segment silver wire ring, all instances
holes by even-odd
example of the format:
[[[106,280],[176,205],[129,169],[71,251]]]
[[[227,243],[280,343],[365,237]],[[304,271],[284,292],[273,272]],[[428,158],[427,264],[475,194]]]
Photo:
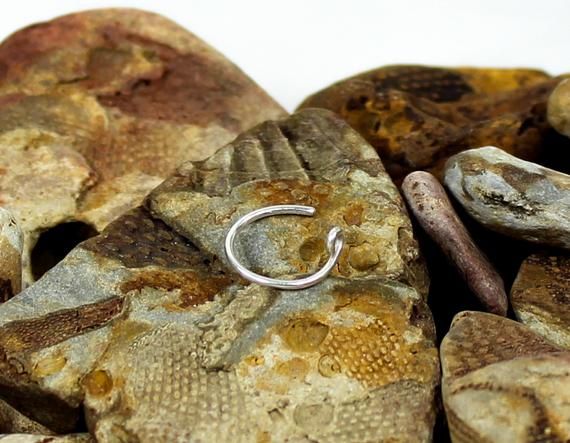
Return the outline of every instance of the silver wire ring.
[[[324,280],[331,271],[337,262],[344,244],[344,239],[342,231],[339,227],[333,227],[329,232],[327,236],[327,246],[330,256],[325,265],[317,272],[307,277],[293,280],[285,280],[270,278],[253,272],[249,270],[238,261],[234,252],[234,244],[236,236],[246,225],[260,219],[276,215],[292,215],[313,216],[317,210],[313,207],[298,205],[276,205],[259,209],[251,212],[238,219],[232,226],[228,232],[225,239],[225,250],[226,256],[230,263],[239,274],[244,278],[260,285],[272,287],[285,290],[296,290],[310,287]]]

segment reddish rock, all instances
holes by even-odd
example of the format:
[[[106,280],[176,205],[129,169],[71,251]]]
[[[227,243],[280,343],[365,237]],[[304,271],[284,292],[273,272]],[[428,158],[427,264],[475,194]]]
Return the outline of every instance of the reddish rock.
[[[13,34],[0,45],[0,205],[12,211],[25,233],[26,243],[24,256],[25,278],[29,283],[58,261],[74,244],[104,228],[111,220],[140,203],[144,196],[183,161],[204,159],[243,131],[262,121],[283,115],[284,110],[232,63],[189,32],[169,20],[151,13],[128,9],[106,9],[73,14],[26,28]],[[52,229],[58,225],[63,225],[54,235],[55,240],[42,242],[36,255],[30,253],[43,231]],[[69,246],[58,244],[58,239],[77,237]]]

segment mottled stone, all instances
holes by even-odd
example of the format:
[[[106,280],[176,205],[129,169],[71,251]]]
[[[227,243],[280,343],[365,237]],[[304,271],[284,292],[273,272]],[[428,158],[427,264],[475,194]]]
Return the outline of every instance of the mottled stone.
[[[548,121],[556,130],[562,134],[570,137],[570,79],[563,79],[554,89],[550,95],[548,100],[547,113]]]
[[[495,147],[486,147],[462,152],[449,159],[445,173],[445,184],[470,215],[487,228],[515,238],[557,247],[570,248],[570,176],[515,157]]]
[[[204,159],[243,131],[267,119],[284,115],[283,109],[229,61],[189,32],[165,18],[151,13],[129,9],[104,9],[78,13],[28,27],[12,35],[0,45],[0,205],[12,211],[25,233],[25,281],[30,282],[44,271],[45,265],[38,269],[30,252],[43,232],[63,223],[78,221],[87,226],[73,243],[59,252],[57,241],[41,244],[39,254],[43,262],[50,253],[49,266],[61,259],[76,243],[103,229],[110,221],[139,204],[147,193],[157,185],[183,161]],[[62,232],[56,232],[63,239],[71,237],[77,225],[66,225]]]
[[[476,312],[463,312],[456,316],[449,332],[442,343],[441,350],[443,398],[452,439],[454,443],[503,442],[561,442],[570,440],[570,371],[570,354],[530,330],[526,326],[500,316]]]
[[[325,110],[306,110],[283,120],[266,122],[243,134],[205,161],[187,163],[147,198],[146,205],[121,216],[99,236],[80,245],[33,286],[0,307],[0,394],[35,420],[61,433],[72,428],[83,399],[88,427],[99,441],[228,441],[237,442],[284,441],[349,442],[378,441],[430,441],[436,410],[434,395],[440,377],[434,326],[426,301],[427,277],[403,202],[374,150],[340,118]],[[303,275],[317,269],[327,257],[324,239],[332,224],[342,227],[347,241],[338,265],[322,284],[300,291],[281,291],[247,283],[229,269],[223,250],[223,239],[234,220],[253,209],[280,202],[315,205],[315,217],[278,216],[258,221],[241,234],[236,245],[241,261],[257,272],[278,277]]]
[[[299,108],[316,107],[329,109],[341,115],[377,150],[389,173],[399,183],[408,173],[419,169],[428,170],[441,179],[446,158],[456,153],[475,146],[496,145],[517,156],[528,159],[535,159],[541,151],[541,145],[551,127],[545,122],[546,102],[550,92],[559,80],[551,78],[543,72],[527,69],[440,68],[424,66],[387,66],[363,73],[334,84],[306,99]]]
[[[478,248],[453,208],[442,185],[433,175],[427,172],[418,171],[410,174],[406,177],[402,185],[402,192],[420,225],[444,253],[471,290],[489,311],[501,315],[505,315],[509,306],[502,279],[483,252]]]
[[[562,347],[570,350],[570,256],[568,255],[542,253],[529,256],[522,264],[516,279],[511,290],[511,302],[517,318],[535,332],[547,338]]]
[[[22,271],[22,261],[21,259],[23,247],[23,236],[20,229],[11,213],[0,207],[0,303],[6,301],[21,291]]]

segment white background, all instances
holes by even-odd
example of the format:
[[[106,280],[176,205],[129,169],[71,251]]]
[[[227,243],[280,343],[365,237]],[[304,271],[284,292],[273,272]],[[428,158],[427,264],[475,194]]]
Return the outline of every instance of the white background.
[[[423,0],[408,1],[396,0],[367,1],[363,0],[232,0],[123,0],[111,1],[57,0],[3,0],[0,18],[0,37],[4,37],[21,27],[56,16],[84,9],[117,6],[137,7],[160,13],[176,21],[205,40],[237,64],[290,111],[308,95],[338,80],[372,68],[395,63],[416,63],[438,65],[465,65],[519,67],[524,66],[541,68],[553,74],[570,71],[570,0],[445,0],[441,1]]]

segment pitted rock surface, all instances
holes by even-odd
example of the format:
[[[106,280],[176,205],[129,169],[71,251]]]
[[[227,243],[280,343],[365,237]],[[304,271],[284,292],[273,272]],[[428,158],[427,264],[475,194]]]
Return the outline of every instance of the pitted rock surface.
[[[370,441],[430,441],[436,412],[435,391],[440,378],[433,320],[426,304],[427,277],[403,202],[373,149],[342,120],[325,110],[305,110],[286,119],[264,123],[243,134],[205,161],[187,163],[148,197],[146,204],[111,223],[102,234],[80,245],[33,286],[0,307],[0,380],[0,395],[44,425],[60,432],[72,430],[83,401],[89,430],[100,441],[230,441],[234,442],[283,441],[355,442]],[[238,238],[237,249],[244,263],[259,272],[275,276],[298,276],[315,271],[326,258],[324,238],[332,224],[343,228],[347,242],[336,270],[320,285],[300,291],[280,291],[245,282],[228,268],[222,247],[225,234],[238,217],[255,208],[280,203],[312,204],[318,209],[314,218],[272,217],[255,223]]]

